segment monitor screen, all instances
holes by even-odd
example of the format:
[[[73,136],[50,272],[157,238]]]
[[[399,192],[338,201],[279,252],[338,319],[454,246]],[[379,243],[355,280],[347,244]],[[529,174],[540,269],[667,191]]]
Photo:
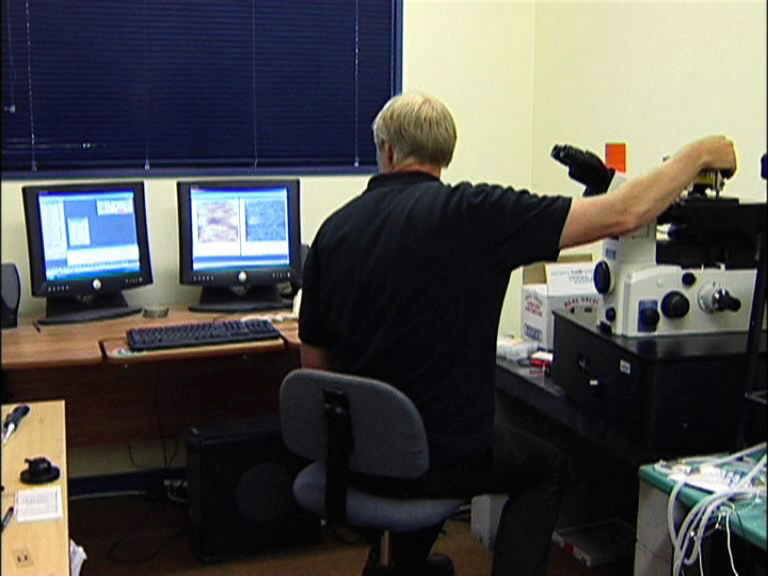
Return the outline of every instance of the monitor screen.
[[[47,314],[40,324],[79,322],[124,316],[139,312],[140,308],[128,307],[121,290],[152,284],[152,278],[142,181],[94,184],[31,186],[22,188],[28,244],[32,295],[47,298]]]
[[[189,308],[198,311],[246,311],[290,307],[290,301],[283,298],[282,286],[299,283],[301,271],[301,247],[299,205],[299,181],[294,179],[280,180],[208,181],[177,183],[180,263],[180,282],[185,285],[198,285],[203,288],[199,304]]]

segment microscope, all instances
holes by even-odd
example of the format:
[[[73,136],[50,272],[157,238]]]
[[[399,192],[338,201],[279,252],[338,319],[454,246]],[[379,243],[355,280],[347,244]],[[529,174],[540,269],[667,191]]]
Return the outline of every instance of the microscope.
[[[753,252],[756,240],[755,221],[762,216],[764,205],[740,205],[737,199],[721,197],[726,177],[716,170],[699,174],[680,199],[656,220],[623,236],[604,240],[602,254],[594,269],[594,285],[600,296],[597,313],[599,328],[606,332],[629,337],[736,332],[747,332],[756,272]],[[585,196],[609,193],[625,182],[625,177],[604,165],[595,154],[559,144],[551,151],[554,158],[569,167],[569,176],[586,185]],[[745,224],[751,224],[751,229],[745,230]]]
[[[748,334],[757,333],[755,346],[761,358],[765,359],[766,337],[763,315],[758,322],[759,330],[751,330],[753,301],[757,312],[765,302],[755,297],[758,262],[766,232],[765,203],[745,203],[721,195],[727,175],[708,171],[698,175],[681,197],[649,224],[620,237],[604,239],[601,258],[593,268],[593,282],[599,295],[597,321],[588,322],[555,312],[553,378],[571,400],[607,422],[631,440],[662,457],[734,448],[743,416]],[[570,177],[586,186],[584,196],[611,193],[625,182],[625,176],[608,167],[595,154],[566,145],[556,145],[551,157],[568,167]],[[756,364],[762,372],[754,380],[765,382],[764,362]]]

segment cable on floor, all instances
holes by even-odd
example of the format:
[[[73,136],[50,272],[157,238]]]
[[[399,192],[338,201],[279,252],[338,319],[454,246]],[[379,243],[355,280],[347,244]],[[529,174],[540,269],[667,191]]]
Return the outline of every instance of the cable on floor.
[[[179,536],[189,532],[190,528],[186,527],[180,529],[162,538],[156,546],[137,555],[127,555],[123,549],[127,546],[140,540],[142,538],[137,536],[145,533],[144,529],[151,519],[152,509],[148,506],[144,514],[134,525],[129,531],[129,534],[113,543],[109,548],[106,555],[107,559],[115,563],[122,564],[139,564],[150,560],[156,557],[164,551],[173,540]]]

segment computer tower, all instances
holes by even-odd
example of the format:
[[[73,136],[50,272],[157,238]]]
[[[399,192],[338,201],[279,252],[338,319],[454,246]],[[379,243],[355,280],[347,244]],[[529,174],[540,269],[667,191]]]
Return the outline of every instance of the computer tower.
[[[297,474],[308,462],[292,454],[283,444],[278,415],[201,427],[191,427],[187,433],[188,486],[190,501],[189,509],[195,554],[202,562],[213,562],[248,554],[273,550],[280,547],[320,540],[320,520],[299,507],[292,496],[292,483]]]

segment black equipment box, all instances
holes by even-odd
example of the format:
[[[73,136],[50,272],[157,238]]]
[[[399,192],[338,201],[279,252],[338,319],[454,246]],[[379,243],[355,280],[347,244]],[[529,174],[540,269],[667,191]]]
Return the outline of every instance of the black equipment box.
[[[203,562],[219,561],[251,553],[271,550],[278,547],[320,540],[320,520],[299,507],[292,495],[292,484],[299,471],[309,463],[293,454],[286,448],[282,438],[278,415],[269,415],[247,420],[189,429],[187,435],[188,487],[190,499],[189,513],[192,525],[193,541],[196,556]]]
[[[734,449],[740,426],[747,409],[744,399],[747,337],[746,333],[630,338],[602,333],[597,327],[555,312],[553,378],[574,402],[583,406],[629,438],[664,455],[680,455]],[[759,382],[765,382],[766,334],[761,334]]]

